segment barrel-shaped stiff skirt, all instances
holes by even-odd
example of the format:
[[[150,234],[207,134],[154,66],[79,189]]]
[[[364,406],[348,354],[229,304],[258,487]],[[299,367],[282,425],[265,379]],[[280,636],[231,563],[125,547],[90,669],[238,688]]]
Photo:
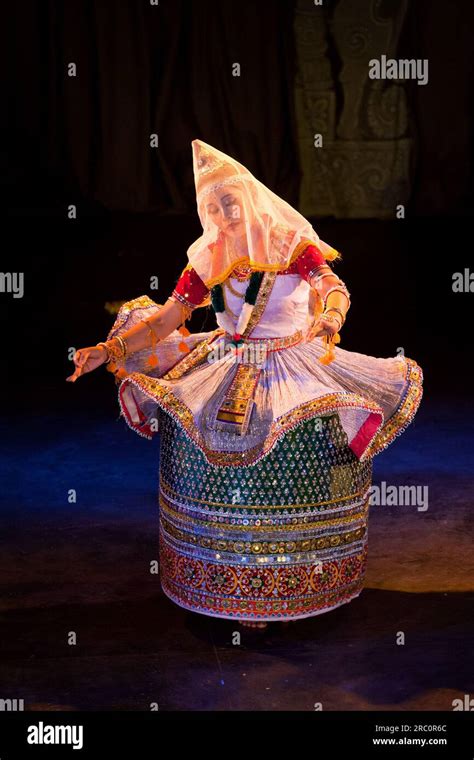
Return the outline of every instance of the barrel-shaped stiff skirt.
[[[349,447],[337,414],[306,420],[287,432],[265,456],[252,465],[223,467],[210,464],[199,448],[173,416],[160,410],[160,474],[159,499],[160,521],[160,574],[163,591],[171,600],[188,610],[215,617],[245,620],[289,620],[314,616],[331,610],[358,597],[363,587],[367,558],[369,502],[372,473],[372,458],[360,462]]]

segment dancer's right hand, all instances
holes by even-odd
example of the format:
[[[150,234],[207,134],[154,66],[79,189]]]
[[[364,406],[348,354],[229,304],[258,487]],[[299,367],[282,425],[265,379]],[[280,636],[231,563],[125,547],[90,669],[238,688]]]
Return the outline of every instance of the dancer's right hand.
[[[82,375],[92,371],[102,365],[107,359],[107,350],[102,346],[94,346],[81,349],[75,352],[73,359],[76,368],[73,374],[67,377],[65,381],[74,382]]]

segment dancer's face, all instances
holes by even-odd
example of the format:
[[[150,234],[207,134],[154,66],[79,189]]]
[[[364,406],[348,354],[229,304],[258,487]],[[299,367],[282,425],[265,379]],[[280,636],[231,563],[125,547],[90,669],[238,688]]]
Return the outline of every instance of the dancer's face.
[[[244,197],[242,192],[238,187],[231,185],[227,185],[213,192],[206,200],[206,210],[212,220],[224,234],[232,238],[241,237],[245,232],[245,214]]]

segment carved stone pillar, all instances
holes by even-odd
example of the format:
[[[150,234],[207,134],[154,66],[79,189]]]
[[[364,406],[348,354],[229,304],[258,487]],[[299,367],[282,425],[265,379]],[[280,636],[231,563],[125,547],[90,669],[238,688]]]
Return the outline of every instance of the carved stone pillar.
[[[407,0],[402,0],[396,4],[381,0],[342,0],[330,11],[328,2],[319,7],[311,0],[297,0],[295,28],[298,69],[295,94],[300,156],[303,176],[300,194],[300,210],[307,216],[333,215],[339,218],[394,218],[396,204],[406,203],[410,194],[409,164],[412,140],[407,135],[407,107],[404,83],[398,80],[373,80],[369,78],[369,61],[384,55],[395,58],[401,28],[407,7]],[[314,147],[315,134],[322,134],[323,147]]]

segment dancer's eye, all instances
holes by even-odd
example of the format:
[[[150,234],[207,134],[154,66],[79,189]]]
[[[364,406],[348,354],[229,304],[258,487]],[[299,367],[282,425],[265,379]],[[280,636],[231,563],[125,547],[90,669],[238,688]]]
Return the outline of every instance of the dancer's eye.
[[[209,214],[215,215],[219,210],[217,206],[215,205],[209,205],[207,208]]]

